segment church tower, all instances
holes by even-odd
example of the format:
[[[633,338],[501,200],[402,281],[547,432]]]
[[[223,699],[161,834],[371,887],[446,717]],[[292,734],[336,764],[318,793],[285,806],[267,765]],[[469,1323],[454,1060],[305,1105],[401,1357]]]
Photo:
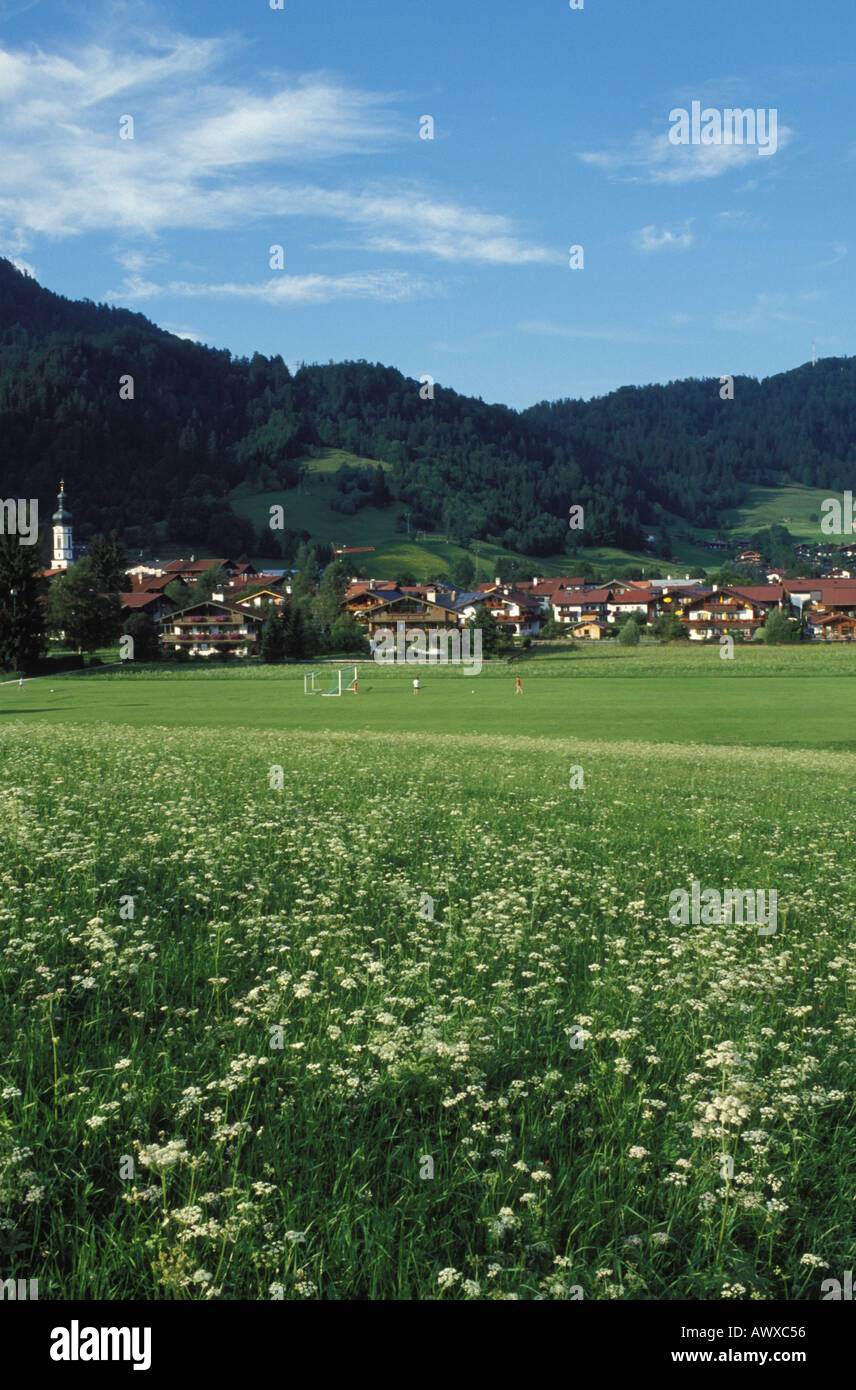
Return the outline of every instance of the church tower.
[[[64,483],[61,479],[57,510],[53,515],[53,547],[52,568],[66,570],[73,561],[71,514],[65,506],[66,496],[64,489]]]

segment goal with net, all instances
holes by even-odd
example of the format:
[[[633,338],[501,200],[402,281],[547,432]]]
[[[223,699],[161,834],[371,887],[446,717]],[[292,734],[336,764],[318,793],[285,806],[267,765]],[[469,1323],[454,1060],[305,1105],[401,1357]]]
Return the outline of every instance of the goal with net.
[[[358,669],[356,665],[337,669],[332,673],[331,682],[327,689],[322,689],[315,671],[304,676],[304,694],[319,694],[325,697],[340,696],[344,694],[357,694]]]

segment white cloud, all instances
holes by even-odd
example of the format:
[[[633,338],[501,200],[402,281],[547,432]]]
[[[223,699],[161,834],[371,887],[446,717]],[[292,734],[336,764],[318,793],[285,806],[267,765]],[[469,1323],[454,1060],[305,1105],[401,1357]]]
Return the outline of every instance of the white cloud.
[[[108,292],[107,300],[149,300],[166,295],[177,298],[248,299],[261,300],[270,304],[317,304],[343,299],[401,301],[429,291],[425,282],[404,272],[386,271],[346,274],[335,276],[316,274],[294,276],[280,275],[267,281],[206,283],[171,281],[161,285],[134,275],[126,279],[121,290]]]
[[[693,245],[695,238],[690,229],[690,220],[680,232],[667,228],[659,229],[652,224],[643,228],[633,234],[633,243],[635,250],[643,255],[662,251],[686,251]]]
[[[673,184],[715,178],[759,160],[769,163],[769,157],[760,156],[758,146],[745,144],[675,145],[669,141],[668,127],[656,134],[637,132],[622,149],[603,152],[583,152],[578,156],[582,161],[611,175],[625,177],[628,181]],[[794,133],[789,127],[779,125],[778,130],[778,149],[787,143]]]
[[[324,218],[350,227],[349,248],[396,256],[404,254],[496,265],[554,262],[557,252],[525,242],[506,216],[469,208],[417,188],[335,187],[336,160],[347,154],[351,179],[355,161],[415,138],[413,129],[396,112],[391,94],[359,90],[324,72],[287,79],[273,72],[259,77],[252,90],[221,76],[232,51],[232,41],[150,33],[125,33],[58,54],[43,51],[0,49],[0,136],[5,150],[0,170],[0,237],[24,250],[36,236],[61,237],[107,232],[124,238],[116,259],[133,274],[157,262],[151,243],[173,230],[219,231],[298,217]],[[332,171],[328,187],[293,179],[296,168],[309,161],[325,161]],[[134,117],[134,139],[119,139],[119,118]]]

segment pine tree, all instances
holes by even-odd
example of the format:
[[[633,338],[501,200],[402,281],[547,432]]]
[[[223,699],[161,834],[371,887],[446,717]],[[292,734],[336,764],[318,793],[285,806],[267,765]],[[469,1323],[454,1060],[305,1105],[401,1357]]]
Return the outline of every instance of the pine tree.
[[[302,542],[298,550],[295,563],[295,574],[293,586],[294,597],[303,597],[314,592],[317,581],[318,568],[314,545],[310,542]]]
[[[316,611],[324,629],[328,631],[341,613],[341,606],[347,587],[347,576],[343,565],[338,561],[334,561],[325,568],[322,578],[316,603]]]
[[[292,659],[300,660],[312,654],[312,645],[307,630],[304,613],[301,604],[294,601],[289,607],[286,617],[286,656]]]
[[[281,614],[272,610],[262,627],[261,646],[261,660],[267,664],[278,664],[283,662],[287,654],[287,635],[285,622]]]
[[[114,530],[108,539],[100,535],[94,536],[88,544],[86,558],[89,564],[93,579],[104,593],[127,592],[128,581],[124,566],[124,550]]]
[[[45,647],[44,628],[44,607],[40,600],[45,591],[46,585],[37,566],[38,558],[34,547],[22,545],[16,535],[4,534],[0,536],[0,666],[8,670],[27,671],[41,655]]]
[[[495,621],[486,605],[481,605],[469,625],[471,632],[481,631],[482,636],[481,643],[483,656],[488,657],[494,655],[499,651],[502,644],[502,635]]]

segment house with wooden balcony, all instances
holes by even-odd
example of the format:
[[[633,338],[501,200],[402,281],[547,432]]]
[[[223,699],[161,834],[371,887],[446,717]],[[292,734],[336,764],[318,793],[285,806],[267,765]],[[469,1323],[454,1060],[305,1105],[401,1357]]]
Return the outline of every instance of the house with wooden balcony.
[[[343,611],[362,623],[366,623],[370,614],[390,601],[391,597],[397,595],[401,592],[393,581],[368,580],[364,581],[354,580],[348,586],[341,606]]]
[[[445,631],[466,626],[463,614],[450,603],[438,598],[433,601],[394,590],[378,605],[358,616],[367,629],[369,638],[373,640],[390,631],[395,633],[397,622],[404,622],[409,630],[422,629],[427,633],[433,630]]]
[[[782,607],[785,592],[781,585],[765,585],[761,586],[721,587],[716,586],[705,594],[688,597],[679,616],[688,629],[689,638],[696,640],[713,640],[725,634],[732,636],[739,633],[750,639],[763,625],[771,608]]]
[[[658,601],[658,597],[650,587],[644,587],[637,583],[626,587],[615,587],[611,592],[611,597],[607,603],[608,622],[620,622],[635,612],[643,614],[646,622],[650,622],[655,615]]]
[[[248,610],[237,605],[211,598],[172,613],[163,621],[160,641],[166,655],[173,655],[179,650],[184,650],[188,655],[207,657],[225,654],[243,657],[255,654],[258,648],[265,615],[262,611]]]
[[[812,637],[825,641],[856,641],[856,615],[842,611],[831,612],[827,611],[821,612],[813,611],[806,615],[808,631]]]
[[[480,590],[468,595],[460,595],[451,600],[467,619],[474,618],[480,607],[486,607],[494,621],[511,636],[537,636],[542,624],[543,614],[540,602],[527,594],[517,590],[510,583],[491,586],[481,586]]]

